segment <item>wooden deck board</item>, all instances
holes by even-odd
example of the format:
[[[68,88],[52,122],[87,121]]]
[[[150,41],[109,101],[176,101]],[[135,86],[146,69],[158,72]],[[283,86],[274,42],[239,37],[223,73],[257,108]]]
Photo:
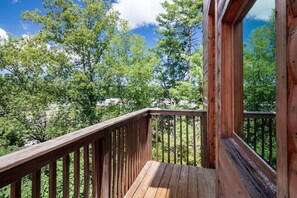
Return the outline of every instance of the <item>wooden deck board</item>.
[[[211,198],[215,197],[215,179],[216,181],[215,171],[211,169],[199,168],[192,166],[173,164],[162,163],[153,161],[149,161],[144,167],[130,189],[124,197],[131,198],[144,198],[164,197],[171,198],[195,198],[202,197]]]
[[[168,188],[172,173],[174,165],[172,164],[167,164],[162,178],[160,184],[159,184],[157,192],[156,197],[166,197],[167,192]]]
[[[164,170],[165,170],[166,164],[164,163],[156,162],[159,166],[160,167],[156,173],[155,176],[152,181],[150,186],[149,186],[147,191],[144,197],[146,198],[146,197],[150,198],[151,197],[155,197],[156,192],[157,194],[158,187],[162,178]]]
[[[169,188],[166,195],[166,198],[175,198],[177,195],[177,191],[178,189],[176,188],[178,185],[181,168],[181,165],[177,164],[175,164],[173,170],[170,181],[169,186]]]

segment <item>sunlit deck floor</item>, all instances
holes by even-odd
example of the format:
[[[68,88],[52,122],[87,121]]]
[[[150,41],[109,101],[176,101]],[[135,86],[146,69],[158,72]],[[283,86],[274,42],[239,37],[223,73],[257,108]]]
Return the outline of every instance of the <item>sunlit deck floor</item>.
[[[128,192],[125,197],[130,198],[130,197],[139,198],[145,197],[146,198],[154,198],[152,197],[164,198],[168,197],[173,198],[195,198],[199,197],[204,198],[211,198],[215,197],[215,180],[216,182],[215,170],[211,169],[199,168],[192,166],[163,163],[153,161],[148,161],[140,173]]]

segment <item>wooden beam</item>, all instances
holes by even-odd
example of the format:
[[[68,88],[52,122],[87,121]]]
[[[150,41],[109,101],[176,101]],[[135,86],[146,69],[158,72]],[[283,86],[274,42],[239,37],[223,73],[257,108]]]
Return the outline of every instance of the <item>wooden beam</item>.
[[[287,101],[287,46],[287,8],[286,1],[280,0],[276,0],[276,66],[276,79],[277,83],[276,92],[276,102],[277,108],[276,116],[277,156],[277,186],[278,190],[277,195],[279,198],[288,197],[288,163],[287,132],[287,110],[288,106]]]
[[[233,83],[234,87],[232,95],[233,95],[233,118],[234,122],[233,131],[236,133],[242,138],[244,137],[243,130],[243,120],[244,122],[243,115],[244,108],[243,105],[243,25],[242,21],[239,22],[235,24],[234,23],[233,46]]]

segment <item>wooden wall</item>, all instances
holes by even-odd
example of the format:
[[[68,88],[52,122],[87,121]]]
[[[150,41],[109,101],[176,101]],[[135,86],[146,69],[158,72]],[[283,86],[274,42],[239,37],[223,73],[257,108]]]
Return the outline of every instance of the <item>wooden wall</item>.
[[[287,111],[288,109],[287,116],[288,120],[287,131],[288,147],[283,149],[281,152],[285,152],[287,148],[287,156],[285,153],[283,157],[279,157],[279,163],[282,169],[280,170],[284,171],[285,176],[288,176],[287,179],[279,173],[281,181],[279,183],[282,188],[282,192],[279,194],[282,198],[283,196],[292,197],[297,197],[297,1],[293,0],[288,0],[286,4],[279,1],[277,4],[277,10],[280,15],[279,23],[283,22],[285,25],[287,20],[287,28],[284,27],[284,30],[287,29],[287,33],[284,31],[279,31],[280,39],[286,39],[287,43],[287,53],[285,53],[285,49],[278,51],[278,58],[282,59],[287,60]],[[281,139],[286,137],[281,136],[279,143],[281,145],[285,143],[286,139]],[[286,185],[288,185],[288,192],[286,192]],[[283,106],[282,101],[279,101],[279,104]],[[288,168],[287,173],[289,174],[286,174],[286,168]],[[286,16],[288,18],[283,18]],[[281,26],[282,24],[278,24]]]
[[[277,189],[275,185],[276,179],[274,172],[264,168],[261,161],[244,147],[244,143],[236,144],[234,131],[239,132],[239,137],[242,127],[242,85],[236,82],[242,81],[242,76],[237,76],[236,74],[242,73],[242,60],[237,57],[242,57],[242,52],[238,43],[242,42],[242,25],[240,21],[254,4],[255,0],[204,0],[203,44],[204,48],[204,63],[205,105],[208,109],[208,118],[209,130],[213,132],[213,136],[209,136],[210,141],[214,141],[215,151],[213,155],[218,178],[217,187],[217,197],[256,197],[268,192],[272,196],[277,193],[278,197],[297,197],[297,1],[293,0],[276,0],[277,34],[277,140],[278,163],[277,166],[278,170],[277,175]],[[263,179],[255,178],[251,175],[246,175],[245,170],[251,168],[256,174],[263,175]],[[233,151],[241,153],[239,157],[248,162],[250,167],[244,165],[245,162],[238,162],[238,156],[232,154]],[[258,184],[263,185],[267,191],[262,190],[257,187]],[[241,64],[241,68],[233,66]]]
[[[208,135],[208,154],[209,160],[208,168],[214,168],[215,166],[215,124],[214,120],[215,116],[215,86],[214,82],[215,74],[214,76],[215,68],[215,52],[214,50],[215,46],[214,11],[214,0],[204,0],[203,15],[204,18],[203,23],[203,66],[204,88],[204,106],[206,110],[207,108],[208,114],[208,129],[207,127]]]

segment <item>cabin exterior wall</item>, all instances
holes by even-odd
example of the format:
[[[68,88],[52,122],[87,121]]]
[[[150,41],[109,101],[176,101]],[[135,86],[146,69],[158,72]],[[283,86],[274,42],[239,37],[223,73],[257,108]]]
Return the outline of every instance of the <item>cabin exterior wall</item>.
[[[277,44],[278,84],[277,92],[278,106],[278,113],[277,120],[279,124],[278,128],[278,150],[279,154],[278,159],[278,175],[279,197],[297,197],[297,118],[297,41],[297,2],[293,0],[282,1],[278,0],[276,4],[277,6],[276,12],[277,14]]]
[[[208,109],[208,129],[213,136],[209,135],[210,141],[213,139],[215,148],[213,155],[218,178],[217,187],[217,197],[250,197],[251,195],[249,188],[243,180],[240,172],[231,158],[222,142],[225,140],[234,138],[234,131],[240,132],[242,125],[242,120],[240,112],[243,112],[242,101],[242,87],[238,86],[234,81],[234,73],[242,72],[239,67],[234,67],[234,62],[239,61],[235,64],[242,64],[240,59],[234,59],[234,53],[238,56],[242,56],[241,52],[237,49],[239,46],[233,43],[242,41],[240,29],[241,24],[237,24],[238,32],[234,26],[234,19],[240,17],[235,13],[244,7],[249,8],[253,6],[254,0],[204,0],[203,44],[204,52],[204,87],[205,105]],[[276,0],[276,29],[277,35],[276,39],[277,53],[277,111],[276,115],[277,125],[277,171],[275,180],[277,185],[277,197],[297,197],[297,121],[297,46],[297,2],[293,0]],[[236,82],[241,81],[243,76],[239,76]],[[228,10],[234,11],[226,14]],[[240,94],[233,93],[238,91]]]

